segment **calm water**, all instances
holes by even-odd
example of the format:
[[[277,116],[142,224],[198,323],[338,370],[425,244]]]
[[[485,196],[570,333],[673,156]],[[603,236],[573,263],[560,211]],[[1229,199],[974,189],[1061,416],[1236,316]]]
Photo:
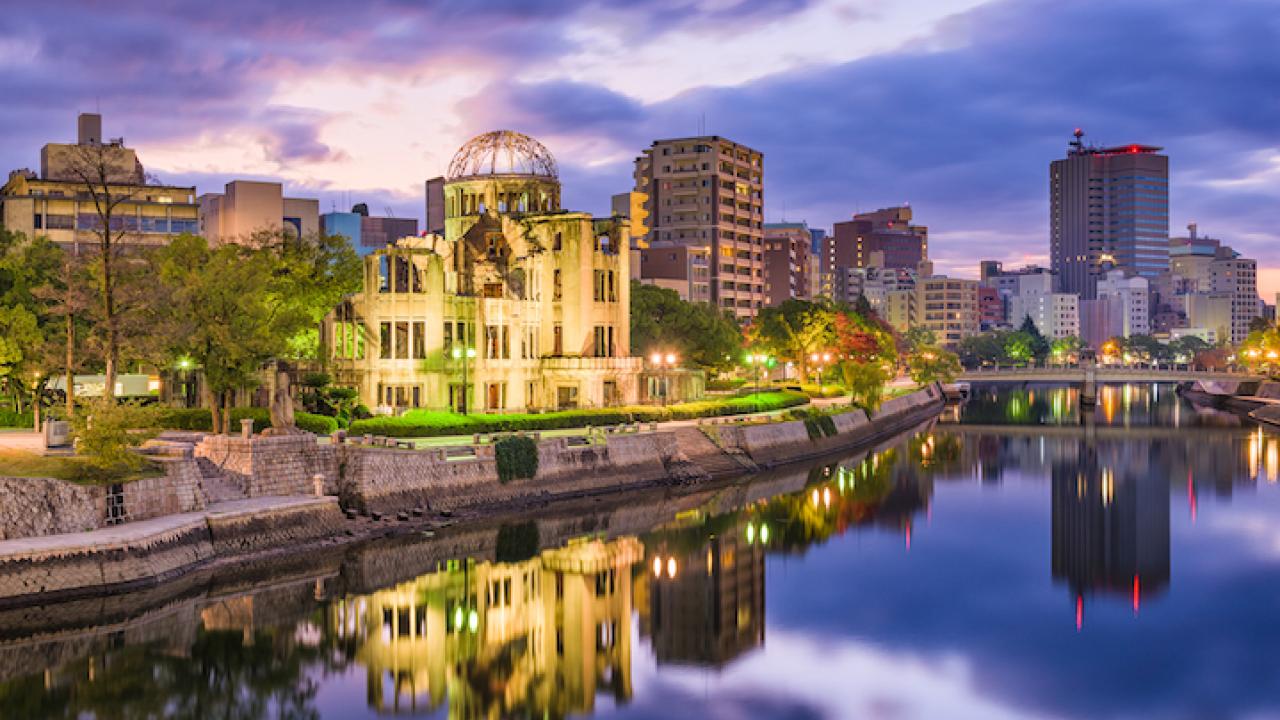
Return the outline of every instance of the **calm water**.
[[[1107,387],[1096,410],[1081,418],[1073,391],[1043,387],[997,393],[981,389],[967,405],[872,452],[715,490],[603,501],[544,516],[315,554],[290,564],[197,578],[134,596],[0,613],[0,717],[362,718],[366,717],[871,718],[1275,718],[1280,708],[1280,438],[1228,415],[1195,410],[1165,386]]]

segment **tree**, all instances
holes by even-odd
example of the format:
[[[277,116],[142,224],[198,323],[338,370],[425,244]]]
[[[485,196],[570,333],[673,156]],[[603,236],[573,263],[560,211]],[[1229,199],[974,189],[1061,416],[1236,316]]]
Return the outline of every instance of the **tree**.
[[[354,289],[359,277],[351,266],[360,264],[348,245],[320,239],[289,239],[287,243],[271,242],[210,246],[204,238],[184,234],[151,255],[151,267],[157,286],[152,318],[159,336],[167,339],[167,355],[172,358],[188,357],[204,369],[205,402],[211,409],[215,430],[226,430],[229,395],[235,389],[256,385],[262,367],[282,358],[289,358],[297,337],[312,328],[329,308]]]
[[[1171,358],[1172,354],[1169,347],[1150,335],[1133,335],[1123,341],[1122,348],[1124,353],[1129,355],[1134,359],[1144,362],[1164,362]]]
[[[1171,358],[1174,362],[1185,363],[1192,362],[1197,355],[1214,347],[1198,336],[1188,335],[1171,341],[1168,346]]]
[[[1079,351],[1083,346],[1083,342],[1079,337],[1073,336],[1065,336],[1067,337],[1057,338],[1051,342],[1051,353],[1056,362],[1075,362],[1078,358]]]
[[[911,353],[907,362],[909,374],[913,381],[920,385],[936,382],[948,383],[954,381],[955,377],[962,371],[958,357],[953,353],[941,348],[925,346],[918,351]]]
[[[50,374],[48,370],[57,364],[57,333],[52,321],[56,317],[57,305],[51,298],[51,293],[56,293],[61,280],[60,271],[64,253],[45,238],[27,239],[24,235],[0,230],[0,387],[5,387],[14,397],[15,409],[22,410],[28,395],[38,404]]]
[[[993,365],[1008,361],[1009,357],[1006,352],[1006,343],[1010,334],[1006,331],[993,331],[963,338],[960,342],[958,348],[960,361],[966,367],[979,367],[985,365]]]
[[[1026,336],[1028,344],[1029,357],[1041,363],[1049,354],[1051,349],[1049,341],[1044,337],[1032,319],[1030,315],[1026,315],[1018,331]]]
[[[113,399],[121,347],[120,271],[125,260],[123,256],[127,226],[119,212],[121,205],[135,199],[145,187],[140,166],[128,167],[122,165],[120,148],[111,144],[92,143],[72,146],[68,171],[92,204],[95,220],[92,230],[95,237],[96,282],[99,319],[103,336],[103,354],[105,365],[104,397]]]
[[[776,307],[764,308],[759,312],[753,326],[757,338],[767,351],[781,359],[792,362],[798,370],[801,382],[808,381],[810,356],[828,349],[834,339],[832,331],[836,313],[827,305],[796,299],[788,299]]]
[[[683,362],[713,372],[717,372],[733,367],[742,347],[742,336],[733,314],[708,303],[693,303],[682,300],[674,290],[633,281],[631,295],[631,341],[633,352],[645,356],[655,352],[677,352]]]
[[[870,412],[877,411],[883,400],[884,388],[889,379],[889,373],[884,363],[876,362],[859,363],[855,362],[843,362],[840,366],[843,379],[849,391],[851,404]]]

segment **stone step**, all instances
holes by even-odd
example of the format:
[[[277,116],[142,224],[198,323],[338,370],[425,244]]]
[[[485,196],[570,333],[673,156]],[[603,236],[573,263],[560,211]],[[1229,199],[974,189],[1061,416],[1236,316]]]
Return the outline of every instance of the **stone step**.
[[[744,469],[743,464],[720,448],[697,427],[680,428],[675,431],[677,447],[679,451],[711,477],[718,477],[741,473]]]

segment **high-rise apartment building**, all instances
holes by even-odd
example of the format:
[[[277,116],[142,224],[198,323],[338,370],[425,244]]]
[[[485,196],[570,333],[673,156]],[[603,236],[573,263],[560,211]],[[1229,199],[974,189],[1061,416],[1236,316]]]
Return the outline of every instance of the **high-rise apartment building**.
[[[1050,243],[1051,269],[1058,278],[1060,291],[1079,294],[1084,300],[1097,297],[1097,281],[1104,271],[1103,264],[1109,262],[1116,268],[1151,280],[1168,271],[1168,157],[1160,153],[1160,147],[1135,144],[1112,147],[1096,147],[1084,144],[1082,131],[1076,130],[1066,157],[1050,163]]]
[[[656,141],[635,160],[635,191],[649,195],[646,204],[650,242],[669,242],[707,247],[711,250],[712,302],[733,312],[741,319],[751,318],[765,304],[763,194],[763,156],[761,152],[719,136],[702,136]]]
[[[777,306],[789,299],[813,297],[810,288],[810,253],[812,235],[805,222],[766,223],[764,260],[766,305]]]
[[[876,265],[881,267],[914,269],[923,261],[928,259],[928,227],[911,225],[913,215],[910,206],[884,208],[872,212],[855,214],[851,220],[834,224],[832,235],[825,238],[821,259],[823,272],[833,272],[836,267],[865,267]]]
[[[977,334],[979,330],[978,295],[978,281],[936,276],[918,278],[915,287],[915,324],[933,331],[938,342],[945,346],[954,347],[964,338]]]

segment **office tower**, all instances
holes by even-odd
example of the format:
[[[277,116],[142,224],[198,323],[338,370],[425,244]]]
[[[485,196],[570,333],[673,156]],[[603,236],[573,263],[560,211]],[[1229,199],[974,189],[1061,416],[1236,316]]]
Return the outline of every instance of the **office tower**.
[[[663,241],[711,248],[712,301],[720,307],[732,310],[741,319],[750,319],[764,303],[763,155],[759,151],[718,136],[656,140],[635,162],[635,191],[649,195],[645,208],[649,213],[650,243]]]
[[[1051,269],[1058,277],[1059,291],[1079,294],[1084,299],[1095,299],[1098,278],[1104,273],[1103,263],[1109,261],[1115,268],[1152,280],[1169,269],[1168,234],[1168,157],[1159,153],[1160,147],[1135,144],[1112,147],[1097,147],[1083,143],[1083,132],[1077,129],[1066,158],[1050,162],[1050,243]]]

